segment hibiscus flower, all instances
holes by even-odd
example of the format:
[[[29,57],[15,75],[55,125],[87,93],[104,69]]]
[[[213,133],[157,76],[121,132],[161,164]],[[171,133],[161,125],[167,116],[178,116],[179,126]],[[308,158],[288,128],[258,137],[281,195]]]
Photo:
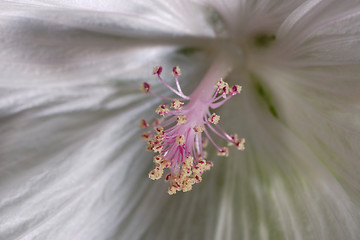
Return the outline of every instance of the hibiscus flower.
[[[57,1],[35,0],[0,1],[1,14],[0,115],[0,239],[266,239],[357,239],[360,233],[360,131],[359,93],[360,89],[360,2],[353,0],[267,0],[251,1],[241,0],[175,1],[67,0]],[[153,155],[145,150],[146,145],[140,138],[142,130],[137,127],[140,119],[154,120],[155,110],[164,100],[140,92],[143,81],[151,85],[151,93],[171,99],[177,98],[152,73],[153,67],[162,65],[164,82],[171,87],[177,87],[171,72],[174,66],[180,66],[182,73],[179,79],[184,96],[197,96],[197,86],[213,88],[221,76],[231,86],[242,85],[241,94],[234,96],[216,111],[225,132],[236,133],[246,140],[246,149],[240,152],[230,146],[227,159],[216,155],[219,149],[209,144],[207,159],[213,163],[211,170],[202,175],[202,183],[194,185],[191,192],[167,195],[168,182],[149,180],[149,172],[153,167]],[[222,137],[214,139],[216,143],[227,145]]]

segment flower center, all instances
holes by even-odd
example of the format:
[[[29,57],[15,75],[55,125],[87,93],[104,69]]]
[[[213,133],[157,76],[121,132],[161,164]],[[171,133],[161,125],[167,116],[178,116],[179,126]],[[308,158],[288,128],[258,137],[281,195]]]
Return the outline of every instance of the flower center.
[[[143,133],[142,138],[148,142],[147,150],[159,153],[154,158],[155,168],[149,174],[150,179],[156,180],[161,178],[166,168],[170,170],[164,179],[170,182],[170,186],[168,190],[168,194],[174,194],[178,191],[186,192],[192,190],[193,185],[202,181],[202,174],[213,166],[213,163],[205,160],[208,154],[204,150],[209,140],[218,151],[218,155],[223,156],[228,156],[229,152],[228,147],[219,147],[211,137],[210,132],[214,135],[226,140],[230,145],[234,145],[240,150],[244,150],[245,139],[239,139],[236,134],[230,135],[223,130],[218,124],[220,120],[220,116],[210,112],[210,109],[215,109],[219,107],[235,95],[241,93],[241,87],[237,85],[230,87],[222,78],[217,81],[215,86],[201,83],[191,96],[186,96],[181,89],[178,78],[181,74],[180,67],[173,67],[172,72],[177,87],[175,90],[161,78],[162,66],[154,67],[153,74],[158,76],[159,80],[170,90],[176,94],[179,98],[171,99],[151,92],[151,86],[146,82],[142,84],[142,90],[146,93],[171,102],[170,106],[163,104],[158,107],[155,112],[163,117],[155,120],[152,124],[153,130]],[[151,128],[150,124],[145,120],[140,120],[140,128]]]

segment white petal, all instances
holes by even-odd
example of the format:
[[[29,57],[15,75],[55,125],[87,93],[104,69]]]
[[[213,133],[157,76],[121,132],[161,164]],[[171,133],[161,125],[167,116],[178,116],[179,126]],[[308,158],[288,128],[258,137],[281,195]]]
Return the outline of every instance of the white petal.
[[[318,1],[316,5],[314,1],[309,1],[305,4],[297,9],[287,18],[279,29],[277,35],[277,54],[282,53],[287,62],[292,57],[290,64],[300,66],[317,66],[355,64],[359,64],[359,59],[360,51],[358,47],[360,44],[360,7],[357,1],[347,0],[342,2],[336,1]],[[309,4],[315,5],[309,8]]]
[[[121,75],[125,77],[127,73],[139,68],[143,62],[153,59],[155,66],[159,48],[165,54],[173,49],[180,43],[186,44],[186,37],[176,40],[171,37],[158,36],[146,39],[152,35],[147,32],[140,32],[141,29],[147,28],[147,24],[154,24],[154,26],[161,26],[152,21],[139,19],[143,22],[132,21],[133,16],[110,13],[63,9],[33,5],[0,3],[0,7],[6,8],[1,16],[0,32],[3,36],[2,47],[0,54],[0,68],[1,84],[32,84],[69,81],[73,82],[96,81],[106,78],[115,78]],[[200,45],[203,41],[192,38],[192,43]],[[143,35],[144,39],[137,36]],[[170,46],[164,49],[164,45]],[[156,30],[158,34],[160,29]]]
[[[114,201],[121,201],[122,194],[119,194],[119,199],[108,197],[113,196],[113,192],[124,184],[126,176],[123,171],[129,167],[136,151],[129,150],[140,146],[137,144],[130,144],[130,139],[134,138],[137,130],[128,128],[146,105],[140,105],[137,94],[127,95],[127,93],[137,91],[131,85],[105,82],[102,84],[86,84],[79,86],[66,86],[43,89],[21,89],[18,94],[22,93],[24,97],[20,97],[15,101],[25,109],[21,112],[2,118],[1,133],[2,142],[1,147],[1,201],[0,205],[1,213],[1,230],[0,235],[2,239],[14,239],[18,238],[27,239],[63,239],[86,235],[99,238],[105,237],[108,233],[104,233],[98,230],[104,228],[108,217],[106,213],[108,209],[104,204],[112,205]],[[12,103],[10,96],[8,104]]]
[[[208,0],[208,4],[214,8],[219,13],[221,18],[225,23],[229,35],[232,40],[242,42],[248,38],[260,33],[273,33],[291,11],[301,4],[305,0],[292,0],[288,1],[280,0],[275,0],[249,1],[243,0],[239,1],[235,0],[226,0],[216,1]]]
[[[52,2],[42,0],[22,1],[15,0],[11,2],[4,2],[0,3],[0,7],[6,10],[2,15],[19,16],[17,17],[25,16],[37,19],[51,21],[66,26],[75,26],[92,31],[120,35],[126,34],[136,36],[140,35],[144,37],[155,37],[160,35],[175,36],[173,35],[208,36],[214,35],[206,15],[201,6],[191,1],[185,3],[181,1],[173,1],[170,3],[159,0],[149,2],[145,0],[137,1],[128,1],[124,0],[116,1],[103,1],[99,0],[91,1],[73,1],[69,0]]]

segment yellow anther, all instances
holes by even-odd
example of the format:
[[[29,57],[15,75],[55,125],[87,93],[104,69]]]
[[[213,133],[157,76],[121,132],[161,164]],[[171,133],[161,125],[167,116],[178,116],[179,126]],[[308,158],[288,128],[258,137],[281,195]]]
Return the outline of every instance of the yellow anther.
[[[226,144],[229,146],[230,146],[234,145],[233,141],[234,142],[236,143],[238,140],[238,135],[236,134],[231,134],[230,137],[231,138],[233,142],[230,141]]]
[[[219,123],[220,119],[220,116],[215,114],[214,112],[208,119],[209,122],[215,124],[215,125]]]
[[[195,159],[191,156],[187,156],[189,157],[186,157],[185,161],[183,162],[185,162],[187,166],[192,166],[193,164],[193,160]]]
[[[141,119],[139,123],[139,127],[142,128],[148,128],[150,126],[146,120],[142,119]]]
[[[154,142],[160,143],[164,140],[165,136],[164,134],[159,134],[161,133],[157,134],[158,135],[154,136],[154,140],[153,138]]]
[[[161,160],[160,166],[163,168],[169,168],[171,165],[170,161],[164,160],[162,162]]]
[[[192,187],[195,182],[193,179],[188,178],[188,179],[185,180],[182,186],[182,190],[183,192],[187,192],[192,190]]]
[[[185,162],[187,161],[185,161],[181,163],[181,165],[183,169],[189,167],[189,165]]]
[[[159,145],[155,146],[154,146],[152,150],[156,153],[156,152],[161,153],[163,149],[163,146]]]
[[[186,175],[181,172],[177,179],[175,180],[178,184],[180,187],[181,188],[182,187],[182,183],[184,182],[187,177]]]
[[[242,88],[240,85],[235,85],[231,88],[231,92],[235,94],[239,94],[241,92]]]
[[[196,181],[196,182],[200,183],[202,181],[202,177],[199,173],[199,175],[195,175],[194,178]]]
[[[165,176],[165,181],[170,181],[172,178],[172,176],[170,172],[169,174]]]
[[[187,192],[192,190],[192,185],[188,184],[188,182],[185,182],[182,188],[183,193],[184,192]]]
[[[180,70],[179,66],[175,66],[172,70],[172,75],[175,76],[180,76],[181,74],[181,68]]]
[[[227,147],[224,147],[220,149],[217,153],[218,156],[226,156],[226,158],[229,154],[229,151]]]
[[[186,115],[182,116],[177,116],[177,125],[181,125],[186,123],[187,122]]]
[[[243,150],[241,151],[245,150],[245,139],[243,138],[239,140],[235,143],[235,144],[238,150]]]
[[[235,143],[238,139],[238,135],[237,134],[234,134],[230,135],[231,139],[235,141]]]
[[[147,149],[145,150],[149,151],[152,151],[154,147],[153,141],[151,140],[148,141]]]
[[[162,71],[162,67],[161,66],[157,66],[155,67],[154,67],[153,71],[153,75],[157,74],[160,75]]]
[[[220,93],[223,93],[223,97],[226,98],[226,94],[228,94],[232,91],[231,90],[228,84],[226,82],[226,86],[225,87],[221,89]]]
[[[183,106],[185,104],[177,99],[174,99],[172,103],[171,102],[171,107],[177,110],[180,110]]]
[[[142,134],[141,137],[143,140],[149,141],[151,138],[151,133],[150,132],[146,132]]]
[[[154,156],[153,161],[154,163],[159,164],[164,160],[164,159],[162,155],[156,155],[158,156]]]
[[[199,125],[201,126],[196,126],[192,129],[195,131],[195,134],[199,134],[203,132],[205,128],[204,125]]]
[[[164,135],[165,134],[164,129],[162,126],[158,126],[154,128],[154,129],[158,135]]]
[[[221,77],[216,83],[216,85],[215,86],[220,89],[224,88],[226,84],[226,81],[225,83]]]
[[[176,142],[179,146],[183,146],[185,143],[185,136],[183,135],[178,136],[176,138]]]
[[[206,165],[206,160],[202,159],[199,159],[197,166],[197,167],[202,168],[204,168]]]
[[[151,171],[150,170],[149,177],[149,178],[153,180],[157,180],[161,178],[163,174],[164,170],[163,172],[163,168],[157,167],[156,168]]]
[[[167,106],[163,104],[164,105],[161,105],[157,108],[155,112],[160,115],[163,116],[171,110],[167,107]]]
[[[184,168],[183,166],[182,170],[181,175],[185,177],[189,177],[192,173],[191,167],[186,167]]]
[[[141,85],[141,91],[145,93],[148,93],[150,91],[151,87],[151,85],[145,82]]]
[[[213,165],[213,163],[208,161],[206,162],[205,171],[206,171],[210,170]]]
[[[224,93],[224,96],[225,98],[227,93],[228,95],[231,91],[231,90],[229,86],[227,82],[226,84],[225,80],[224,82],[222,78],[221,78],[217,81],[216,86],[219,90],[219,91],[220,94]]]
[[[173,185],[169,187],[168,190],[168,194],[171,195],[175,194],[177,190],[177,188]]]
[[[195,175],[201,175],[203,173],[203,169],[202,169],[197,166],[195,166],[192,170],[192,171],[195,177]]]

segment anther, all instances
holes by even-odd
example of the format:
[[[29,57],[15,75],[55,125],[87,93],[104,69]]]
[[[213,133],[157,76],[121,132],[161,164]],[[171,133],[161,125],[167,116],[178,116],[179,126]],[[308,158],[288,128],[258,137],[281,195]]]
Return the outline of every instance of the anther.
[[[167,106],[163,104],[164,105],[161,105],[157,108],[155,112],[160,115],[163,116],[171,110],[167,107]]]
[[[168,190],[168,194],[171,195],[175,194],[177,190],[175,186],[173,185],[169,187]]]
[[[154,156],[153,161],[154,163],[158,164],[162,163],[160,162],[164,160],[163,156],[159,155],[155,155],[157,156]]]
[[[156,153],[156,152],[161,153],[163,149],[163,146],[159,145],[158,146],[154,146],[152,150]]]
[[[142,119],[141,119],[139,123],[139,127],[142,128],[146,128],[150,127],[150,126],[146,120]]]
[[[232,94],[235,94],[233,95],[238,94],[241,92],[242,88],[242,87],[238,85],[234,85],[231,89],[232,90]]]
[[[155,67],[154,67],[153,71],[153,75],[158,74],[156,75],[160,75],[162,72],[162,66],[157,66]]]
[[[215,114],[214,112],[208,119],[209,122],[215,124],[215,125],[219,123],[220,119],[220,116]]]
[[[150,170],[149,177],[149,178],[153,180],[157,180],[161,178],[163,174],[164,170],[163,172],[163,168],[159,167],[156,167],[156,168],[151,171]]]
[[[151,139],[151,132],[147,131],[149,132],[144,132],[141,136],[142,139],[148,141]]]
[[[165,131],[164,133],[164,128],[162,126],[158,126],[154,128],[154,129],[158,136],[159,135],[164,135]]]
[[[218,156],[223,156],[227,157],[229,155],[229,151],[227,147],[224,147],[220,149],[219,150],[217,153]]]
[[[185,136],[183,135],[178,136],[176,138],[176,142],[179,146],[183,146],[185,143]]]
[[[151,87],[151,85],[146,82],[144,82],[141,86],[141,88],[142,92],[147,93],[150,91]]]
[[[195,133],[195,134],[199,134],[203,132],[205,128],[204,125],[200,125],[202,126],[195,126],[193,129]]]
[[[241,151],[245,150],[245,145],[244,145],[245,143],[245,139],[243,138],[235,142],[235,145],[238,150],[243,150]]]
[[[225,83],[221,77],[216,83],[216,85],[215,86],[219,89],[221,89],[225,87]]]
[[[184,103],[178,100],[179,99],[173,99],[175,100],[171,103],[171,107],[177,110],[181,110],[184,104]]]
[[[176,67],[173,67],[172,72],[173,76],[175,76],[176,77],[181,75],[181,70],[178,66],[174,66]]]
[[[187,121],[186,115],[182,116],[177,116],[177,125],[181,125],[186,123]]]

